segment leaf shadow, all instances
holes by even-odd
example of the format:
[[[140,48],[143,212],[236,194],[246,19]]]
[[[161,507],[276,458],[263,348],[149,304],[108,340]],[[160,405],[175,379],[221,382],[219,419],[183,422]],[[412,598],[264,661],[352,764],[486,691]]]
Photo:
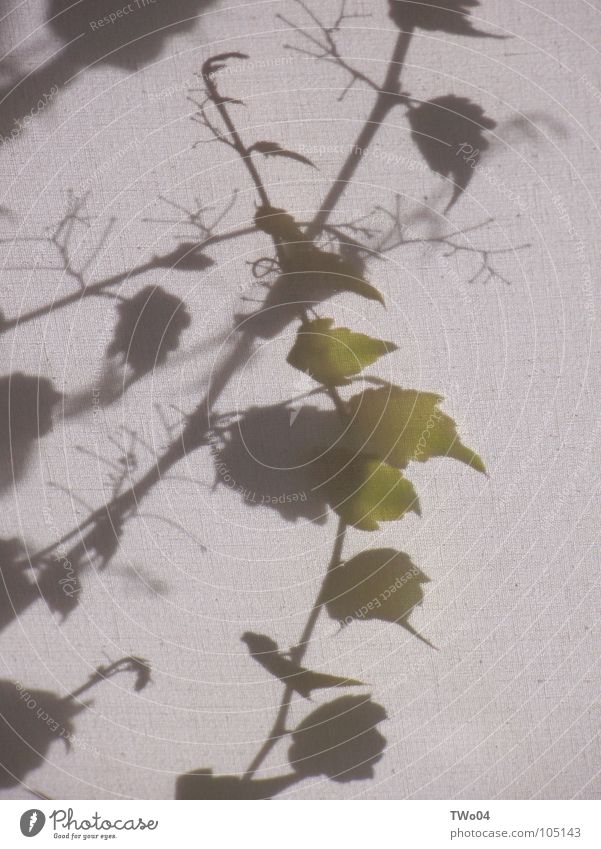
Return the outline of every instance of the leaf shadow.
[[[389,16],[398,25],[401,30],[408,31],[419,28],[429,31],[442,31],[450,34],[473,37],[504,38],[506,37],[486,32],[477,28],[470,17],[471,10],[480,6],[480,0],[389,0]]]
[[[0,378],[0,494],[14,482],[20,481],[26,472],[32,450],[37,440],[51,432],[53,427],[53,410],[62,397],[54,388],[52,382],[46,378],[28,375],[21,372],[16,372]]]
[[[6,788],[20,784],[28,774],[43,764],[53,744],[62,740],[68,751],[74,732],[73,719],[85,709],[85,705],[59,696],[51,691],[21,689],[14,681],[0,680],[0,787]]]
[[[327,502],[324,493],[315,487],[315,474],[312,468],[313,454],[310,449],[319,440],[334,444],[340,434],[340,423],[335,411],[323,410],[310,406],[273,405],[264,407],[252,407],[242,413],[238,419],[224,427],[215,429],[211,446],[216,474],[215,485],[225,487],[240,495],[249,507],[266,507],[276,511],[284,519],[291,522],[303,519],[322,524],[327,521]]]
[[[166,2],[151,2],[147,0],[137,0],[129,5],[120,0],[48,0],[45,5],[45,31],[53,41],[60,40],[60,48],[53,51],[52,57],[31,72],[26,64],[14,59],[13,77],[0,92],[2,107],[0,122],[0,135],[6,140],[15,139],[37,113],[52,106],[59,91],[70,84],[79,75],[98,66],[107,65],[131,73],[157,60],[174,34],[192,30],[204,12],[214,4],[215,0],[170,0]]]

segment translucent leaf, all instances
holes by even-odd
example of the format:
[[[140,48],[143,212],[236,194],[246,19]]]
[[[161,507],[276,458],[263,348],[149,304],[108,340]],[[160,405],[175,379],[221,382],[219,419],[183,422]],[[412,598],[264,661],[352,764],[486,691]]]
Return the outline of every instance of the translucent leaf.
[[[316,708],[293,732],[293,742],[288,752],[289,760],[294,770],[302,777],[324,775],[337,782],[344,782],[372,778],[374,765],[381,759],[387,741],[375,726],[387,718],[384,708],[367,697],[357,696],[346,696]]]
[[[360,372],[365,367],[375,362],[380,357],[398,349],[394,343],[375,339],[364,334],[353,332],[344,327],[333,328],[333,318],[324,318],[303,323],[299,331],[294,345],[287,359],[289,364],[313,377],[317,381],[326,385],[340,385],[347,382],[347,378]]]
[[[330,616],[344,626],[354,621],[380,620],[398,624],[429,645],[428,641],[421,637],[409,623],[408,618],[416,606],[422,604],[424,595],[422,585],[430,580],[411,560],[407,554],[393,549],[377,549],[365,551],[348,561],[333,567],[327,575],[325,591],[326,607]]]
[[[346,523],[362,530],[373,531],[378,529],[380,521],[398,520],[410,511],[420,515],[419,501],[412,484],[395,468],[375,458],[360,454],[354,455],[341,449],[333,449],[315,461],[319,488],[323,490],[330,506]]]
[[[483,108],[467,99],[451,95],[447,95],[421,104],[409,111],[409,119],[412,129],[412,138],[431,169],[445,177],[451,177],[455,185],[452,197],[447,207],[447,211],[454,205],[469,183],[480,160],[482,153],[488,149],[489,143],[484,134],[484,130],[490,130],[496,128],[496,122],[484,114]]]
[[[416,27],[432,31],[438,30],[459,35],[503,38],[475,29],[469,17],[470,9],[480,6],[479,0],[389,0],[390,14],[391,19],[404,31],[409,31]]]
[[[349,404],[351,422],[347,431],[346,439],[353,449],[371,454],[403,470],[410,461],[424,462],[437,456],[454,458],[483,473],[487,472],[482,460],[473,450],[463,445],[459,438],[454,420],[437,407],[444,398],[435,394],[403,389],[396,386],[388,385],[381,388],[367,390],[351,398]]]
[[[344,686],[362,686],[362,682],[352,679],[312,671],[301,666],[296,662],[285,656],[279,651],[277,643],[266,635],[247,632],[242,637],[242,641],[246,643],[253,658],[270,673],[304,697],[309,699],[313,690]]]
[[[275,156],[288,158],[307,165],[311,167],[316,168],[315,164],[308,158],[296,152],[283,148],[278,144],[274,142],[264,141],[258,141],[249,148],[249,151],[255,151],[266,156]]]

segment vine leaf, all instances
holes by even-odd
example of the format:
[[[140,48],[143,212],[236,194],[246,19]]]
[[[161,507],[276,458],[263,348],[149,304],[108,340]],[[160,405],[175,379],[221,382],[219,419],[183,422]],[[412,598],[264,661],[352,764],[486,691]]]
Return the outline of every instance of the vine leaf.
[[[373,778],[373,766],[381,759],[387,741],[375,726],[387,718],[384,708],[366,696],[344,696],[319,707],[303,720],[293,733],[293,741],[288,753],[290,763],[299,776],[305,777],[323,775],[337,782],[345,782]]]
[[[430,647],[436,648],[415,630],[408,620],[415,607],[422,604],[424,596],[422,585],[431,581],[411,560],[407,554],[393,549],[375,549],[362,552],[348,561],[334,566],[328,573],[324,590],[327,612],[344,627],[352,621],[377,620],[397,623]]]
[[[333,444],[339,436],[340,422],[335,410],[318,408],[309,404],[294,407],[276,404],[262,407],[249,407],[236,421],[227,421],[222,428],[217,420],[211,446],[215,472],[215,486],[224,487],[241,499],[249,509],[276,511],[284,520],[295,522],[302,519],[321,524],[327,521],[328,505],[323,492],[315,490],[310,463],[310,448],[317,432],[326,444]]]
[[[294,773],[288,775],[265,779],[248,779],[232,775],[213,775],[212,769],[199,769],[177,776],[175,800],[259,800],[271,798],[298,781],[298,776]]]
[[[255,217],[255,225],[262,231],[275,238],[288,242],[306,245],[313,243],[308,242],[299,226],[293,216],[284,209],[273,207],[269,205],[262,205],[257,210]]]
[[[361,530],[374,531],[379,528],[379,522],[398,520],[411,511],[421,516],[418,498],[412,484],[399,470],[376,458],[361,454],[352,454],[343,449],[332,449],[315,461],[316,475],[331,508],[347,523]]]
[[[307,165],[314,168],[318,168],[311,160],[299,153],[284,148],[277,143],[266,141],[259,141],[248,148],[249,153],[255,151],[267,157],[271,156],[278,157],[284,157]]]
[[[487,116],[482,108],[468,99],[451,95],[447,95],[423,103],[409,110],[408,116],[412,131],[412,138],[431,169],[445,178],[451,176],[454,183],[453,195],[444,212],[448,212],[457,201],[469,184],[483,152],[489,148],[489,143],[484,134],[484,130],[493,130],[496,126],[496,122]]]
[[[284,210],[265,205],[258,208],[255,218],[256,227],[279,241],[281,274],[273,286],[265,303],[266,308],[284,304],[308,304],[319,302],[340,292],[351,292],[368,299],[384,304],[383,297],[379,291],[364,279],[357,264],[337,254],[327,252],[315,246],[313,242],[307,239],[294,217]]]
[[[330,317],[304,322],[298,332],[294,345],[287,358],[288,363],[299,370],[308,374],[317,381],[327,386],[343,385],[348,382],[347,378],[361,372],[363,368],[372,364],[381,356],[396,351],[397,347],[394,343],[375,339],[364,334],[354,332],[345,327],[333,328],[334,321]]]
[[[109,357],[121,355],[137,376],[145,374],[164,362],[170,352],[178,348],[181,334],[191,324],[191,317],[185,305],[182,301],[159,286],[147,286],[131,298],[122,300],[117,307],[119,315],[113,339],[107,351]]]
[[[436,394],[404,389],[390,384],[377,389],[370,389],[352,397],[348,403],[351,420],[345,439],[357,450],[365,451],[401,469],[405,469],[410,461],[425,462],[434,457],[449,457],[460,461],[480,472],[486,474],[484,463],[478,455],[460,441],[454,420],[437,407],[444,398]]]
[[[144,689],[151,681],[151,667],[147,660],[136,656],[132,656],[128,659],[132,670],[136,673],[136,680],[134,686],[134,690],[138,692]]]
[[[404,31],[410,31],[416,27],[432,31],[440,30],[446,32],[460,35],[496,38],[504,38],[504,36],[490,34],[476,29],[469,17],[470,9],[480,6],[479,0],[389,0],[389,14],[392,20]]]
[[[241,639],[247,645],[251,655],[262,667],[305,698],[310,698],[312,690],[344,686],[363,686],[362,682],[355,680],[312,671],[301,666],[293,660],[286,657],[279,651],[277,643],[267,636],[251,632],[245,632]]]

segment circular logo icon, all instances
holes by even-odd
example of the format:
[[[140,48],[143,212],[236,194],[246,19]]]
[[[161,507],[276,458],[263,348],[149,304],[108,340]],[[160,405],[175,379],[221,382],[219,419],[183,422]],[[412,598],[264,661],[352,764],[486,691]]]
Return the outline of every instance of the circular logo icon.
[[[23,835],[27,837],[33,837],[40,833],[44,826],[46,817],[40,809],[31,809],[23,813],[20,820],[20,828]]]

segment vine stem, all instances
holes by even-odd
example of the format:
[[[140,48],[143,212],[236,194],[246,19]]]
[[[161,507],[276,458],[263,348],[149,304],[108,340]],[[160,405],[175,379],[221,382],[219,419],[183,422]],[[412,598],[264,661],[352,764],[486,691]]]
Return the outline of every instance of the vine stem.
[[[290,650],[290,658],[299,665],[306,653],[322,608],[326,600],[325,596],[328,576],[331,569],[338,565],[341,560],[347,526],[343,519],[339,519],[337,532],[329,565],[312,609],[297,645]],[[264,743],[249,765],[243,777],[244,780],[250,780],[275,746],[287,733],[286,725],[294,689],[291,685],[287,684],[284,690],[277,714],[271,729]]]
[[[400,78],[413,33],[413,29],[399,32],[391,58],[388,65],[385,81],[379,91],[373,107],[337,177],[325,197],[319,211],[306,230],[307,237],[312,240],[323,230],[331,214],[351,180],[361,161],[361,157],[371,144],[390,111],[401,102]]]

